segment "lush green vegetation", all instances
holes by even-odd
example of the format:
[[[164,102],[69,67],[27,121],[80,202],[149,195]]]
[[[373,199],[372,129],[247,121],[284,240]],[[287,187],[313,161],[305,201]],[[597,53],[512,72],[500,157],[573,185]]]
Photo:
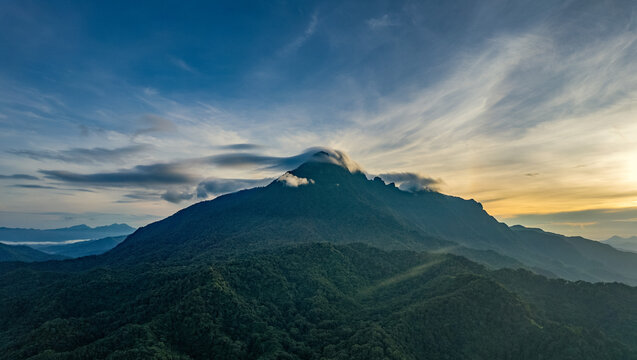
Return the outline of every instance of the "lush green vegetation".
[[[120,267],[100,267],[85,271],[38,271],[36,265],[23,265],[0,275],[0,359],[74,359],[99,358],[122,359],[145,358],[185,359],[229,358],[235,359],[432,359],[637,359],[637,309],[629,305],[637,302],[637,289],[618,284],[593,284],[550,280],[523,270],[490,270],[459,256],[405,251],[387,252],[361,244],[341,245],[319,243],[285,247],[224,259],[143,263]]]

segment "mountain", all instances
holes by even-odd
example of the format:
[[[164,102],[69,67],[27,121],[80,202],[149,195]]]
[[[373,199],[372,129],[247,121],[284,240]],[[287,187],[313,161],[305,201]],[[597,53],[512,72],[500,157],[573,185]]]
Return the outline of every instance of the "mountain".
[[[619,251],[603,243],[517,226],[509,227],[490,216],[479,203],[426,190],[406,192],[377,178],[371,180],[339,152],[319,152],[306,162],[266,186],[229,194],[190,206],[165,219],[136,230],[113,249],[101,255],[61,261],[0,263],[0,359],[405,359],[637,359],[637,288],[631,287],[637,277],[637,254]],[[596,283],[568,280],[609,281]]]
[[[195,204],[165,219],[139,229],[124,242],[108,253],[105,261],[117,263],[138,261],[142,259],[187,259],[198,256],[222,256],[243,251],[263,249],[284,244],[323,241],[338,243],[362,242],[385,249],[434,250],[459,254],[496,267],[525,267],[541,274],[573,280],[600,281],[618,281],[637,285],[637,255],[620,251],[596,241],[541,232],[528,231],[524,228],[510,228],[489,215],[478,202],[426,190],[413,192],[404,191],[377,178],[369,180],[363,172],[346,161],[340,153],[318,152],[311,159],[267,186],[242,191]]]
[[[39,242],[60,242],[72,240],[87,239],[97,239],[112,236],[116,236],[127,235],[133,232],[135,229],[125,224],[114,224],[105,226],[101,226],[93,228],[83,224],[65,228],[40,230],[42,229],[34,229],[14,228],[0,227],[0,241],[5,242],[18,242],[22,243]]]
[[[46,261],[51,260],[60,260],[66,258],[65,256],[56,254],[48,254],[44,252],[36,250],[30,247],[22,245],[8,245],[0,243],[0,262],[12,262],[16,261],[27,262]]]
[[[137,261],[141,259],[188,259],[194,256],[217,256],[269,248],[285,244],[324,241],[339,243],[363,242],[384,248],[407,249],[434,249],[456,245],[451,242],[423,233],[408,221],[376,201],[373,195],[379,188],[386,189],[387,185],[369,181],[361,171],[350,172],[347,168],[327,161],[328,156],[319,152],[313,159],[264,187],[245,190],[222,196],[190,206],[165,219],[139,229],[106,255],[110,262]],[[289,184],[288,179],[300,179],[308,181],[308,185]]]
[[[92,255],[98,255],[104,253],[113,248],[124,240],[127,236],[116,236],[114,237],[110,237],[65,244],[52,244],[48,243],[44,245],[35,244],[29,246],[35,249],[47,253],[61,255],[67,257],[75,258]]]
[[[617,249],[626,251],[635,252],[637,253],[637,236],[633,236],[628,238],[617,236],[612,237],[602,242],[607,244]]]

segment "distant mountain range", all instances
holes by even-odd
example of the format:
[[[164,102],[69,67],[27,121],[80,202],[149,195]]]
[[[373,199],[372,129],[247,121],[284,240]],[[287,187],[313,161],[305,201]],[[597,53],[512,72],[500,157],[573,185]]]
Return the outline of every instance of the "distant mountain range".
[[[626,238],[618,236],[614,236],[602,242],[609,245],[610,245],[618,249],[637,253],[637,236],[628,237]]]
[[[60,255],[64,257],[75,258],[86,256],[102,254],[110,250],[123,241],[126,237],[126,235],[118,236],[64,244],[52,244],[48,243],[44,244],[36,244],[28,245],[32,248],[48,254]]]
[[[93,228],[83,224],[65,228],[43,230],[39,229],[29,229],[0,227],[0,262],[7,261],[18,261],[31,262],[55,260],[101,254],[111,249],[124,240],[126,236],[136,230],[126,224],[115,224]]]
[[[0,359],[54,358],[223,359],[471,359],[637,359],[637,288],[625,285],[637,285],[637,254],[620,251],[604,243],[517,226],[509,227],[490,216],[479,203],[427,190],[407,192],[378,178],[370,180],[340,152],[326,150],[264,187],[245,190],[192,205],[161,221],[142,227],[105,254],[70,260],[29,263],[0,262]]]
[[[19,243],[40,242],[62,242],[72,240],[81,240],[96,239],[114,236],[128,235],[134,231],[135,229],[126,224],[114,224],[105,226],[101,226],[93,228],[83,224],[65,228],[40,230],[40,229],[9,228],[5,227],[0,227],[0,242],[15,242]]]

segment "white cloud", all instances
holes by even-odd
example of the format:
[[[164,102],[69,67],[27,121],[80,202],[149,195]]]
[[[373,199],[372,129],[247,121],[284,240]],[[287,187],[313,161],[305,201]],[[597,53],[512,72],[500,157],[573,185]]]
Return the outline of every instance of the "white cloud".
[[[196,71],[188,64],[182,59],[174,57],[171,57],[170,59],[173,64],[179,68],[187,72],[194,73],[196,73]]]
[[[371,18],[366,21],[367,24],[370,28],[375,29],[387,27],[396,25],[390,18],[388,14],[384,14],[384,15],[378,18]]]
[[[315,12],[311,17],[309,22],[302,34],[298,36],[283,48],[280,53],[282,55],[287,55],[295,51],[299,48],[309,39],[313,36],[316,30],[318,23],[318,17]]]
[[[288,172],[287,172],[281,176],[276,180],[285,184],[284,185],[291,187],[296,187],[304,185],[314,184],[314,180],[305,178],[301,178],[294,175]]]

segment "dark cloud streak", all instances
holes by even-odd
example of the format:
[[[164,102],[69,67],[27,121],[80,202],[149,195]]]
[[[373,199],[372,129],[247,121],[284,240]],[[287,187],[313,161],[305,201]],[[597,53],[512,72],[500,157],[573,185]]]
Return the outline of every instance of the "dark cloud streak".
[[[222,167],[236,167],[257,166],[272,170],[290,170],[297,167],[317,153],[327,149],[319,147],[314,147],[306,150],[300,154],[288,157],[280,157],[270,156],[252,153],[231,153],[215,155],[200,159],[198,161]]]
[[[219,146],[218,148],[228,150],[240,150],[238,151],[245,150],[253,150],[257,149],[262,148],[262,146],[257,144],[245,143],[238,143],[236,144],[232,144]]]
[[[172,203],[179,203],[183,201],[189,200],[193,198],[194,194],[191,193],[186,191],[180,191],[169,189],[163,194],[161,196],[162,199]]]
[[[24,174],[13,174],[11,175],[0,175],[0,179],[4,179],[21,180],[39,180],[39,178],[35,176]]]
[[[190,184],[196,181],[192,176],[181,171],[178,165],[174,164],[154,164],[150,165],[138,165],[131,169],[127,169],[114,172],[83,174],[60,170],[39,170],[46,178],[69,183],[82,184],[90,186],[129,187],[142,187],[162,185],[171,185]]]
[[[32,189],[52,189],[59,190],[59,188],[52,186],[45,185],[27,184],[13,184],[15,185],[11,185],[11,187],[19,188]]]

